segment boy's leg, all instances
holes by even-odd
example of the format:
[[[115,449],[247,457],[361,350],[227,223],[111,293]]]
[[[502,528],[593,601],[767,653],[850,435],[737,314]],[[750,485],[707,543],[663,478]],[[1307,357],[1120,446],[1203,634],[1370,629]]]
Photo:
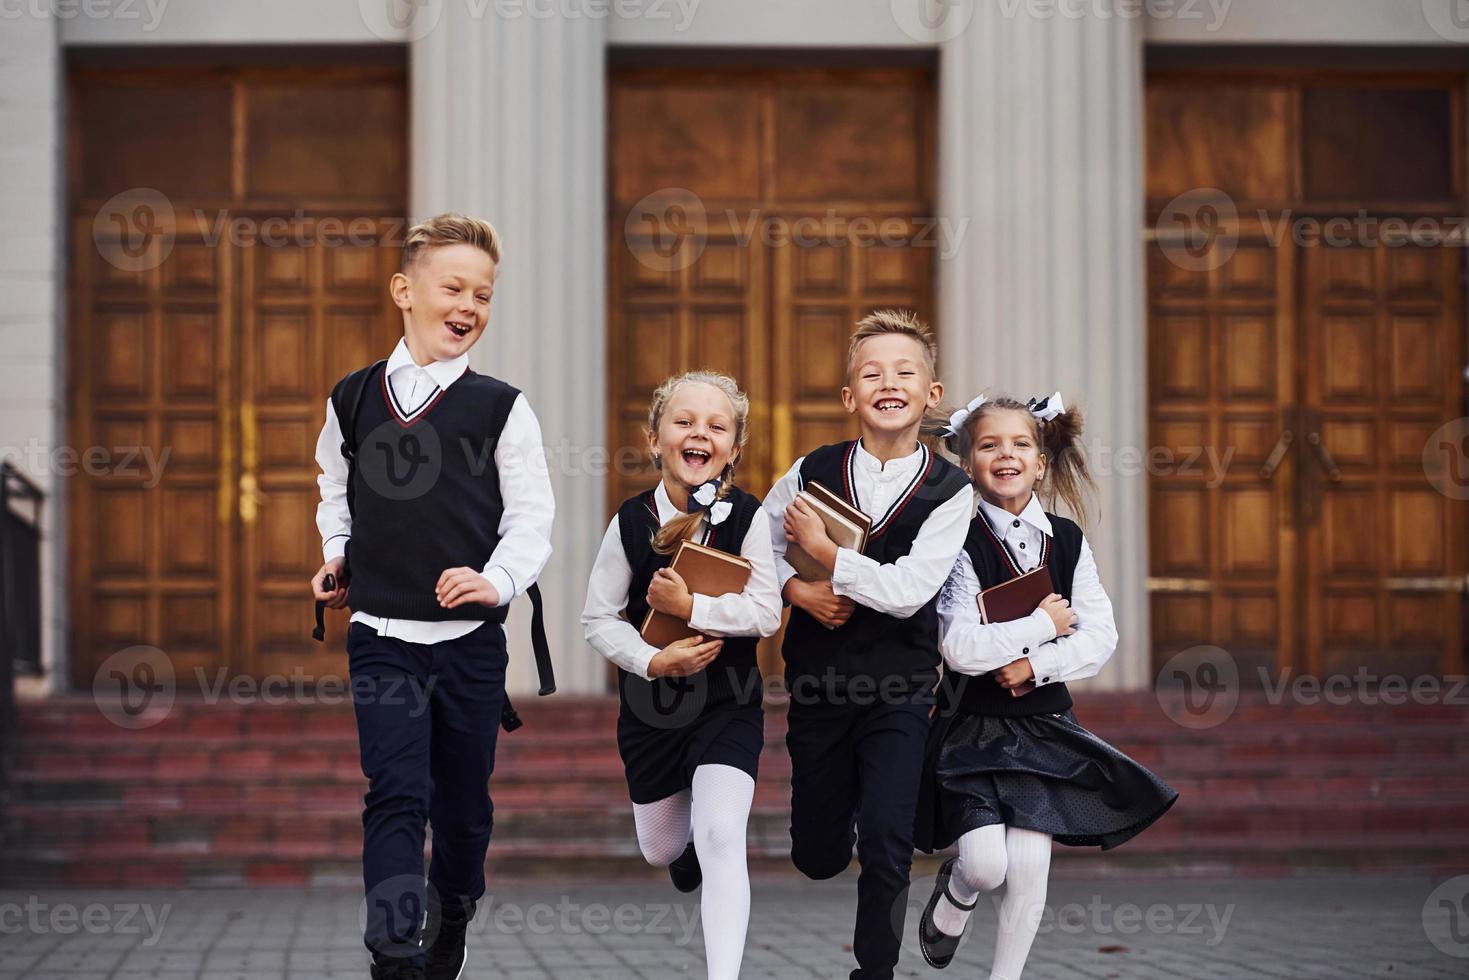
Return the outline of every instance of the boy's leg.
[[[862,789],[859,807],[857,851],[862,870],[858,882],[858,908],[853,950],[860,968],[851,975],[862,980],[889,980],[898,960],[913,848],[913,833],[919,786],[929,727],[928,704],[878,703],[867,709],[854,734]]]
[[[795,687],[788,711],[787,745],[791,761],[791,814],[792,862],[807,877],[818,880],[834,877],[850,865],[854,836],[854,813],[857,802],[857,773],[852,734],[854,715],[851,707],[797,698]]]
[[[430,647],[378,635],[367,626],[352,624],[347,643],[362,770],[369,783],[364,810],[363,875],[367,898],[365,944],[378,955],[419,956],[420,923],[427,906],[424,883],[423,846],[430,799],[429,766],[430,741],[427,682]]]
[[[486,623],[463,637],[434,645],[431,738],[431,767],[433,783],[430,817],[433,830],[433,846],[428,878],[443,906],[457,910],[479,899],[485,891],[484,864],[492,827],[493,807],[487,783],[491,776],[504,696],[505,671],[508,660],[504,630],[498,623]]]

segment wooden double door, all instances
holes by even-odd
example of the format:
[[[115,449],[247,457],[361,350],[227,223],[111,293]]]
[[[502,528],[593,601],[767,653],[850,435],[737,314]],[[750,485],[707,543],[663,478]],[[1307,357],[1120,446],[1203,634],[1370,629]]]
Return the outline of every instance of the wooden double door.
[[[1247,76],[1174,73],[1150,77],[1148,89],[1150,500],[1154,662],[1199,644],[1222,647],[1237,660],[1247,685],[1278,684],[1285,672],[1380,678],[1463,671],[1465,664],[1466,510],[1465,455],[1463,249],[1452,245],[1464,211],[1461,128],[1463,77]]]
[[[95,456],[70,482],[70,561],[73,682],[84,689],[108,655],[135,644],[155,645],[170,657],[181,691],[237,676],[343,677],[345,613],[333,615],[326,645],[310,640],[312,606],[307,581],[321,561],[314,454],[329,389],[345,372],[388,353],[402,330],[385,288],[398,263],[405,189],[405,80],[401,69],[78,71],[71,77],[70,446]]]

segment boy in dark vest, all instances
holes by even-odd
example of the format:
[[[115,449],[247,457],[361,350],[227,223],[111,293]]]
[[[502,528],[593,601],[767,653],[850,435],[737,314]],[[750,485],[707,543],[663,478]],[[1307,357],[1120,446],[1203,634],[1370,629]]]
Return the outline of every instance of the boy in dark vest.
[[[373,980],[455,980],[464,969],[466,928],[485,889],[484,864],[493,819],[488,787],[503,707],[507,653],[504,626],[509,601],[530,589],[548,559],[554,507],[538,419],[518,389],[470,369],[468,354],[486,328],[500,253],[500,238],[488,221],[443,213],[410,229],[389,288],[402,317],[404,337],[387,359],[347,375],[333,388],[316,451],[321,499],[316,516],[326,562],[311,581],[318,602],[353,609],[347,644],[362,767],[369,783],[364,812],[363,874],[367,895],[365,941],[373,956]],[[426,820],[433,824],[432,859],[425,883],[423,860]]]
[[[861,439],[818,448],[796,462],[765,499],[784,596],[792,608],[782,651],[790,699],[787,742],[792,762],[792,862],[813,880],[834,877],[850,864],[854,840],[861,868],[853,949],[858,966],[852,980],[890,980],[898,958],[913,846],[914,815],[940,659],[936,599],[963,545],[974,508],[972,490],[963,472],[918,441],[929,412],[942,402],[943,386],[935,380],[935,342],[913,313],[879,310],[861,321],[850,342],[843,407],[859,419]],[[813,481],[838,494],[873,519],[865,550],[839,549],[826,534],[820,517],[796,494]],[[796,542],[831,574],[827,581],[803,581],[784,559],[788,542]]]

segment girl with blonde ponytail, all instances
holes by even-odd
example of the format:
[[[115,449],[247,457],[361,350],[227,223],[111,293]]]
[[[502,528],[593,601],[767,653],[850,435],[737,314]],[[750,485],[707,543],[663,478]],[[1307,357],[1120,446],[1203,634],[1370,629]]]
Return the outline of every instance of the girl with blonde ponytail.
[[[1082,417],[1057,393],[1027,402],[981,395],[953,414],[944,434],[979,494],[979,508],[958,559],[939,597],[940,644],[946,670],[929,744],[916,836],[917,846],[930,852],[958,842],[958,856],[943,863],[920,921],[920,949],[930,965],[942,969],[950,963],[979,894],[1005,883],[991,977],[1019,980],[1045,905],[1052,841],[1072,846],[1116,847],[1141,832],[1171,807],[1178,795],[1167,783],[1077,723],[1066,682],[1095,675],[1115,650],[1118,640],[1110,602],[1099,580],[1090,546],[1079,524],[1044,509],[1041,494],[1085,519],[1094,487],[1081,445]],[[985,620],[976,599],[980,592],[1034,571],[1048,575],[1050,593],[1030,615],[1009,621]]]
[[[668,867],[675,887],[687,893],[700,887],[708,978],[736,978],[742,959],[750,903],[745,837],[763,740],[763,686],[755,655],[758,639],[778,631],[782,607],[768,521],[759,500],[734,485],[737,464],[748,437],[749,402],[733,378],[698,370],[670,378],[654,392],[648,419],[648,448],[660,477],[658,485],[623,502],[606,532],[590,578],[582,620],[588,642],[618,667],[620,707],[617,731],[641,851],[650,864]],[[669,566],[681,542],[688,540],[744,558],[752,569],[743,591],[715,597],[695,594]],[[700,634],[659,649],[644,642],[638,629],[650,609],[678,617]]]

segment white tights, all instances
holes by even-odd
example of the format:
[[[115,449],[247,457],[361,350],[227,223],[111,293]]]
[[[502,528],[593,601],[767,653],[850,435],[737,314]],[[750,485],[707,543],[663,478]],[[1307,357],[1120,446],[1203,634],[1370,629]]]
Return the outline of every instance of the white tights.
[[[1022,828],[991,824],[965,833],[959,840],[959,855],[949,885],[950,893],[963,904],[973,904],[981,892],[994,891],[1002,882],[1007,885],[999,910],[998,932],[990,980],[1019,980],[1045,907],[1051,851],[1051,835]],[[941,896],[934,913],[935,926],[946,935],[961,935],[969,915]]]
[[[749,917],[750,893],[746,856],[746,829],[756,782],[740,769],[723,765],[701,765],[696,767],[691,788],[649,804],[632,804],[639,847],[648,863],[663,868],[678,858],[693,841],[702,872],[701,909],[709,980],[733,980],[739,976]]]

